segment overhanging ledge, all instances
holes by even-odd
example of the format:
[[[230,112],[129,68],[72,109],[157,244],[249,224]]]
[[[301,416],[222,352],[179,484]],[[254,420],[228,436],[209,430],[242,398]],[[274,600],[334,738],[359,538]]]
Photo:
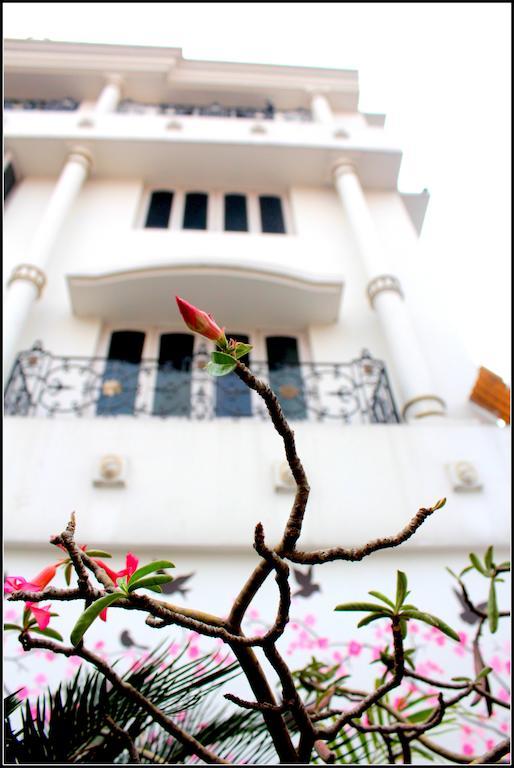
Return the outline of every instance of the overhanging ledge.
[[[312,324],[328,324],[338,320],[344,279],[339,275],[321,277],[299,272],[274,268],[252,267],[245,268],[199,263],[186,265],[162,266],[100,274],[67,275],[73,313],[79,317],[95,317],[112,322],[135,322],[181,327],[182,323],[174,299],[175,294],[182,296],[190,302],[213,314],[217,320],[233,332],[256,328],[303,328]]]

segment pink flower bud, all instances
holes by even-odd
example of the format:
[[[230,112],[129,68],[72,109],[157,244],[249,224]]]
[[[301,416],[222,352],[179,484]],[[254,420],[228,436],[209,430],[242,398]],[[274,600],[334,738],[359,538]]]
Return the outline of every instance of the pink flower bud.
[[[179,310],[187,326],[193,331],[211,340],[226,345],[226,339],[224,330],[217,325],[212,316],[190,304],[176,295],[176,299]]]

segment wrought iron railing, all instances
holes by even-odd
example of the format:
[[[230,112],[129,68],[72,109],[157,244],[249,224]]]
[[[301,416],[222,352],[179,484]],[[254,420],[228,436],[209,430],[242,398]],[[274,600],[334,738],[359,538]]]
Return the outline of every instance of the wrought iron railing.
[[[188,116],[238,118],[265,120],[273,120],[277,119],[289,121],[309,122],[313,119],[310,110],[303,108],[290,109],[286,110],[275,108],[270,102],[264,107],[243,106],[235,107],[223,106],[216,102],[205,105],[201,105],[174,103],[146,103],[127,99],[120,102],[117,108],[117,112],[127,114],[163,115],[179,117]]]
[[[74,98],[65,97],[67,98],[49,100],[41,99],[13,99],[9,98],[4,100],[4,109],[12,111],[74,111],[78,109],[80,102]]]
[[[31,350],[21,353],[17,359],[5,392],[5,414],[13,416],[123,416],[184,417],[194,419],[209,419],[221,417],[249,417],[268,418],[262,400],[233,373],[223,378],[212,378],[203,369],[210,356],[207,347],[182,362],[181,367],[146,359],[137,364],[103,358],[54,356],[37,344]],[[279,366],[251,360],[251,368],[254,373],[268,382],[277,395],[287,418],[294,420],[337,420],[347,423],[396,423],[400,422],[384,364],[364,351],[360,358],[344,363],[307,363]]]

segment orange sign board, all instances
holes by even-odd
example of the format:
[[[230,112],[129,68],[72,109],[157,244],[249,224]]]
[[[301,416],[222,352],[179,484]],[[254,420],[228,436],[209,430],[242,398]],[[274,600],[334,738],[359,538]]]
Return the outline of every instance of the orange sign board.
[[[479,374],[470,396],[471,401],[499,417],[508,424],[510,424],[510,388],[505,384],[501,378],[486,368],[482,367],[479,370]]]

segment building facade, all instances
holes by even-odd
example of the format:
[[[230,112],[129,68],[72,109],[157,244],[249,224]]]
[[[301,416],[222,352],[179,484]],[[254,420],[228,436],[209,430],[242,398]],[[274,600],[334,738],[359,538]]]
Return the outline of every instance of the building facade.
[[[52,557],[48,536],[61,530],[75,509],[79,541],[111,550],[117,563],[128,549],[142,556],[170,557],[185,580],[173,598],[224,613],[257,560],[252,548],[254,525],[261,520],[270,544],[280,537],[294,494],[282,447],[259,400],[233,376],[214,381],[203,372],[210,344],[188,333],[175,307],[175,294],[213,314],[228,333],[252,344],[249,367],[272,384],[291,423],[312,490],[301,541],[302,549],[339,545],[352,546],[400,531],[417,510],[447,496],[448,502],[398,551],[380,553],[363,563],[316,566],[314,574],[298,568],[292,614],[304,635],[301,641],[289,638],[289,652],[320,650],[355,667],[365,656],[349,652],[347,642],[361,643],[352,619],[333,614],[334,604],[377,588],[393,590],[397,567],[407,572],[419,604],[466,632],[445,566],[463,568],[469,551],[484,551],[491,543],[502,560],[508,553],[508,431],[468,399],[478,372],[437,318],[437,296],[428,295],[418,276],[416,248],[429,195],[399,193],[397,183],[402,154],[384,127],[384,116],[359,112],[356,71],[188,61],[175,49],[20,41],[5,41],[4,273],[5,492],[6,571],[29,576]],[[267,589],[248,620],[265,622],[273,616],[274,592]],[[93,631],[120,649],[118,619]],[[490,649],[504,662],[508,651],[504,635]],[[150,643],[144,622],[130,632]],[[305,577],[318,584],[319,590],[304,589]]]

